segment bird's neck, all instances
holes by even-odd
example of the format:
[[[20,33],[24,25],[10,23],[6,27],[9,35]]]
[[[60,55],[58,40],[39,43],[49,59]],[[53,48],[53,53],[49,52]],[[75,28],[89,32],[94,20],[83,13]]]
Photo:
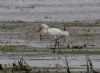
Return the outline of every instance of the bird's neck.
[[[50,28],[45,28],[42,30],[46,30]]]

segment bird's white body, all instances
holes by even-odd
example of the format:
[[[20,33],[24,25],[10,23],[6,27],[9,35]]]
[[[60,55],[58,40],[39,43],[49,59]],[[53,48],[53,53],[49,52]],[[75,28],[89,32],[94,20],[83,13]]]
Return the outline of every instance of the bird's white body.
[[[60,36],[62,32],[60,29],[54,28],[51,28],[47,29],[47,32],[49,36]]]
[[[69,32],[61,30],[62,29],[54,28],[49,28],[47,25],[43,24],[42,23],[41,28],[42,26],[41,35],[45,36],[49,36],[56,37],[56,38],[62,36],[69,36]]]
[[[38,30],[41,30],[40,33],[41,36],[46,36],[46,37],[50,36],[54,37],[55,41],[55,45],[54,52],[55,54],[55,49],[57,48],[57,44],[59,49],[59,46],[60,41],[59,40],[62,36],[65,37],[69,36],[69,32],[61,30],[62,29],[54,28],[48,28],[50,27],[44,24],[42,24],[40,29]],[[39,38],[42,39],[42,37]]]

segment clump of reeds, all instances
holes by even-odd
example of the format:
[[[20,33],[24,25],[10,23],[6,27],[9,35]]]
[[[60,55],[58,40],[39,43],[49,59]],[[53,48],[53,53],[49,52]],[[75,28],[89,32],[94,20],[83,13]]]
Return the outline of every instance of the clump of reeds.
[[[22,58],[17,62],[19,63],[13,63],[12,69],[12,73],[15,71],[25,71],[26,73],[30,73],[30,69],[31,70],[27,63],[25,62],[23,58]]]
[[[65,57],[66,65],[66,67],[67,73],[71,73],[70,68],[68,62],[67,57]]]
[[[93,65],[91,59],[88,57],[86,57],[87,61],[87,72],[85,73],[100,73],[98,72],[93,69]]]

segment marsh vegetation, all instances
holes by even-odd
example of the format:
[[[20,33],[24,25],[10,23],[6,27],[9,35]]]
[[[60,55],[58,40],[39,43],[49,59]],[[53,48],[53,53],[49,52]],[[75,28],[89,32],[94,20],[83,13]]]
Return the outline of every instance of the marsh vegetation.
[[[86,56],[87,54],[90,58],[92,62],[94,67],[98,66],[99,67],[94,69],[96,69],[100,68],[98,65],[100,62],[99,63],[100,47],[100,42],[99,38],[100,34],[100,28],[99,19],[98,21],[90,22],[75,21],[71,22],[14,22],[16,21],[10,22],[12,21],[8,22],[2,21],[0,24],[0,63],[1,65],[4,69],[5,70],[0,72],[4,73],[4,72],[8,73],[12,73],[13,63],[16,63],[16,65],[19,69],[20,68],[18,63],[22,57],[24,61],[25,60],[28,66],[27,67],[25,63],[26,68],[30,70],[30,73],[34,73],[32,72],[38,73],[42,73],[40,72],[47,73],[53,73],[58,72],[56,73],[64,72],[64,73],[70,69],[71,73],[75,73],[86,72],[87,65],[86,62]],[[51,27],[55,27],[59,28],[63,30],[64,28],[69,32],[71,33],[69,38],[66,38],[67,41],[63,42],[60,43],[60,47],[58,50],[57,48],[55,54],[51,48],[55,47],[54,46],[54,41],[51,39],[44,38],[41,42],[39,39],[39,33],[36,32],[41,24],[41,23],[45,23]],[[17,71],[13,71],[13,73],[26,73],[26,70],[21,71],[18,69]],[[65,57],[66,56],[67,56],[68,62],[68,64]],[[68,65],[69,67],[69,68],[67,67]],[[69,43],[69,48],[68,46]],[[59,51],[60,49],[60,53]],[[85,47],[82,47],[83,46]]]

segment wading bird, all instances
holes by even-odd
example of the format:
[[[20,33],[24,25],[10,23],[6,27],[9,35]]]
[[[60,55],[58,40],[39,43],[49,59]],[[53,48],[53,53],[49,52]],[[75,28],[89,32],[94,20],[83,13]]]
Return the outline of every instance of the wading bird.
[[[42,24],[40,27],[39,32],[40,30],[40,36],[41,39],[39,40],[43,39],[41,37],[44,36],[50,36],[54,38],[55,40],[55,45],[54,52],[55,54],[55,50],[58,45],[59,48],[59,40],[60,38],[69,36],[69,32],[61,30],[62,29],[56,28],[51,27],[53,28],[51,28],[45,24]]]

